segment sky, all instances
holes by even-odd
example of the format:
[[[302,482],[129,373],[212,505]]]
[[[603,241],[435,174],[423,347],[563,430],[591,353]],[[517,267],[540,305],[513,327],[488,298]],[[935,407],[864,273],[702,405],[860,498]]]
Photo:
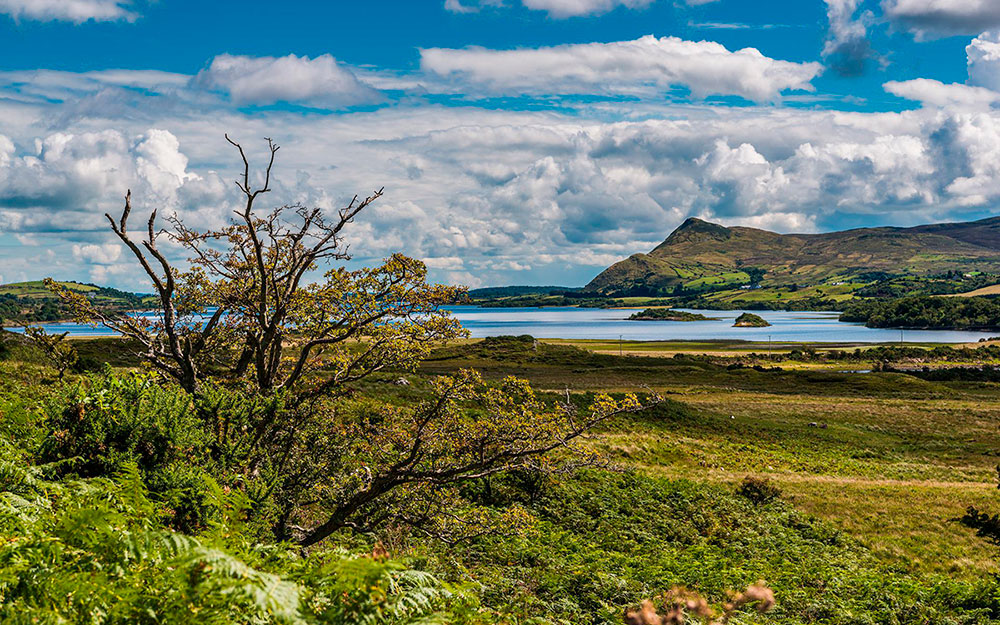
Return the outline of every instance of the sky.
[[[143,291],[149,287],[109,230],[102,214],[120,210],[126,189],[131,189],[136,213],[176,214],[193,228],[225,226],[241,196],[233,183],[242,163],[223,133],[241,141],[255,164],[265,158],[267,136],[280,145],[269,205],[300,203],[332,210],[384,186],[386,192],[346,232],[355,265],[370,265],[397,251],[424,260],[434,280],[473,287],[515,284],[583,285],[614,261],[653,248],[687,217],[785,232],[821,232],[855,227],[974,220],[1000,213],[1000,0],[347,0],[262,2],[255,0],[0,0],[0,283],[55,277]],[[166,245],[171,256],[182,262],[183,251]]]

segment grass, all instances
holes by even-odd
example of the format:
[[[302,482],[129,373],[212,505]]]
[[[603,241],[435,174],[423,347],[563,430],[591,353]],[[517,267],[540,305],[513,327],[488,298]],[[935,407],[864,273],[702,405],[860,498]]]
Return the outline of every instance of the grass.
[[[541,343],[530,357],[472,343],[454,348],[447,358],[425,364],[425,373],[446,372],[462,366],[477,366],[489,374],[513,373],[529,378],[538,387],[555,391],[641,390],[644,386],[659,391],[670,400],[667,408],[612,424],[591,437],[588,443],[616,462],[651,474],[729,485],[750,474],[768,476],[781,486],[795,507],[826,520],[873,550],[884,561],[916,572],[967,577],[998,573],[996,550],[955,521],[971,503],[1000,512],[995,470],[1000,452],[1000,386],[993,384],[929,383],[909,376],[889,373],[857,374],[802,370],[780,371],[729,370],[701,362],[661,356],[681,348],[720,354],[742,346],[724,343],[626,345],[625,352],[644,352],[652,355],[616,357],[616,341],[582,343],[593,353],[579,349],[580,341]]]
[[[52,292],[46,287],[42,281],[23,282],[0,285],[0,294],[7,294],[32,299],[54,299]],[[60,285],[77,292],[85,293],[99,290],[98,287],[82,284],[75,282],[59,282]]]
[[[1000,295],[1000,284],[997,284],[976,289],[968,292],[962,293],[945,295],[944,297],[971,297],[991,295]]]
[[[840,613],[849,605],[860,616],[875,601],[891,601],[884,613],[891,613],[913,587],[936,588],[937,580],[976,582],[1000,573],[1000,552],[955,521],[971,503],[991,512],[1000,512],[995,466],[1000,459],[1000,385],[985,383],[937,383],[897,373],[852,374],[809,369],[729,369],[704,358],[674,357],[682,348],[721,357],[732,351],[761,350],[761,345],[732,342],[625,343],[619,358],[616,341],[534,341],[530,339],[461,340],[439,350],[414,373],[395,372],[358,384],[358,390],[404,401],[419,399],[429,377],[473,366],[493,378],[513,374],[528,378],[539,390],[562,394],[567,390],[582,404],[591,392],[657,390],[667,401],[654,410],[608,423],[584,442],[630,474],[568,480],[531,507],[538,524],[532,536],[499,539],[458,556],[424,553],[438,571],[483,583],[486,601],[531,613],[559,613],[570,622],[614,622],[616,605],[633,601],[664,585],[686,583],[721,598],[725,590],[765,577],[780,588],[786,622],[893,622]],[[783,491],[778,507],[750,511],[730,494],[746,475],[766,476]],[[111,355],[119,366],[129,366],[123,342],[94,339],[75,343],[90,356]],[[45,370],[36,365],[4,363],[10,379],[45,380]],[[17,384],[0,378],[0,396],[20,392]],[[727,559],[732,548],[751,554],[745,565]],[[939,615],[897,622],[944,622]],[[389,383],[402,374],[414,383],[405,387]],[[858,363],[835,363],[839,367],[858,367]]]
[[[722,291],[706,295],[705,298],[709,301],[727,302],[737,300],[743,302],[785,302],[803,300],[815,297],[833,300],[839,302],[844,302],[854,299],[854,292],[867,283],[846,283],[837,285],[823,284],[801,287],[794,291],[790,291],[783,287],[764,287],[757,289],[742,289]]]

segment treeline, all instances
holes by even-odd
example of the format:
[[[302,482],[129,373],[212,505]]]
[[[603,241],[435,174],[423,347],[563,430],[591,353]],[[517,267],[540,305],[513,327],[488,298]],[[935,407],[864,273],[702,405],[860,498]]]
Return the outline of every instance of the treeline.
[[[702,298],[679,298],[674,300],[672,305],[685,308],[716,310],[745,310],[768,311],[822,311],[839,310],[844,307],[844,303],[833,299],[815,296],[791,300],[746,300],[742,299],[724,300],[718,300]]]
[[[843,321],[864,323],[867,327],[878,328],[894,327],[903,328],[948,329],[989,329],[1000,328],[1000,300],[984,297],[955,298],[935,297],[908,297],[888,301],[874,300],[866,300],[853,302],[846,308],[839,319]]]
[[[876,369],[891,370],[887,365],[905,363],[916,365],[947,362],[952,363],[987,363],[1000,361],[1000,345],[984,344],[976,347],[953,347],[946,344],[930,348],[907,346],[880,346],[849,349],[818,350],[811,347],[797,348],[785,353],[775,353],[771,354],[751,352],[740,358],[720,358],[710,354],[684,356],[688,358],[727,364],[752,362],[763,360],[774,363],[795,362],[831,363],[836,362],[863,364],[877,363]]]
[[[844,307],[844,303],[833,299],[814,296],[792,300],[746,300],[742,299],[726,300],[709,299],[701,296],[689,297],[661,297],[644,301],[642,305],[711,310],[800,311],[820,311],[839,310]],[[575,293],[488,298],[465,298],[455,303],[473,304],[486,308],[560,306],[565,307],[598,308],[622,308],[630,306],[627,302],[619,297],[606,297],[585,292]]]
[[[598,297],[574,297],[558,295],[530,295],[496,298],[473,299],[463,302],[477,305],[486,308],[517,307],[539,307],[548,306],[594,308],[602,308],[625,307],[625,302],[619,299],[613,299]]]
[[[1000,276],[982,273],[968,276],[962,271],[954,270],[940,274],[928,276],[903,276],[873,273],[858,277],[859,281],[868,281],[864,278],[872,279],[873,283],[855,292],[858,297],[870,298],[895,298],[925,295],[938,295],[962,293],[999,283]]]
[[[72,314],[68,306],[54,294],[43,293],[44,294],[33,293],[32,296],[19,295],[12,293],[0,293],[0,324],[15,324],[55,322],[71,318]],[[144,296],[113,288],[87,284],[95,289],[84,292],[86,296],[102,308],[116,310],[149,308]]]
[[[0,323],[50,322],[65,318],[67,314],[64,307],[54,300],[42,300],[20,297],[10,294],[0,294]]]
[[[983,345],[972,348],[957,348],[946,344],[930,348],[903,346],[882,346],[844,350],[818,351],[814,349],[796,349],[779,358],[794,361],[838,361],[861,362],[913,362],[917,363],[932,362],[979,362],[1000,360],[1000,345]]]
[[[550,286],[503,286],[501,287],[486,287],[471,289],[467,292],[468,297],[472,299],[484,299],[510,297],[529,295],[541,296],[548,295],[562,295],[568,293],[581,291],[583,289],[576,287]]]

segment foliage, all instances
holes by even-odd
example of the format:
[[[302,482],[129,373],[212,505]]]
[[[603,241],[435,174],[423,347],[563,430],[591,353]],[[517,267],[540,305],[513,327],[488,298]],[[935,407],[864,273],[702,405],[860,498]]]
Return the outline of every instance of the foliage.
[[[976,506],[970,506],[964,515],[959,519],[962,524],[976,531],[977,536],[987,539],[996,544],[1000,544],[1000,514],[995,514],[991,515],[981,511]]]
[[[218,502],[232,513],[199,538],[161,529],[159,506],[145,491],[135,465],[124,465],[116,480],[52,481],[46,477],[49,467],[27,465],[22,454],[4,444],[0,468],[0,574],[0,621],[11,623],[52,623],[151,624],[184,623],[381,624],[479,622],[475,606],[466,593],[450,589],[426,573],[412,570],[382,557],[353,556],[336,550],[305,557],[282,545],[263,546],[250,543],[239,533],[241,505],[236,499]]]
[[[707,625],[725,625],[738,611],[747,606],[754,606],[759,614],[769,611],[775,604],[774,592],[760,581],[747,587],[743,592],[735,594],[721,609],[715,609],[697,592],[675,587],[657,602],[663,604],[662,614],[657,611],[656,604],[650,600],[644,601],[638,610],[626,612],[625,625],[687,625],[691,616]]]
[[[67,369],[75,366],[79,360],[79,353],[67,339],[68,331],[60,334],[49,334],[41,326],[25,326],[24,331],[25,336],[44,353],[58,371],[58,377],[62,379]]]
[[[521,502],[536,520],[525,533],[486,536],[431,557],[433,563],[454,575],[473,576],[483,583],[482,601],[513,621],[524,615],[545,615],[545,622],[621,625],[623,606],[633,608],[676,587],[694,589],[714,605],[730,601],[729,591],[764,580],[778,602],[772,611],[744,622],[843,625],[870,623],[899,625],[988,623],[1000,618],[997,581],[988,577],[964,582],[952,576],[918,576],[882,562],[850,537],[823,522],[799,512],[781,499],[761,507],[725,488],[653,477],[634,472],[615,473],[590,469],[571,478],[549,480],[534,503],[512,489],[510,499]]]
[[[332,509],[324,523],[309,532],[303,543],[313,543],[348,525],[384,522],[387,496],[391,494],[406,505],[395,521],[405,520],[414,527],[425,527],[434,522],[433,513],[445,487],[507,471],[565,469],[566,459],[560,461],[547,455],[557,450],[586,464],[594,462],[592,455],[575,445],[577,439],[597,425],[617,415],[643,408],[635,394],[616,400],[606,395],[597,396],[585,412],[568,402],[553,409],[544,403],[525,381],[510,376],[495,384],[486,384],[475,371],[460,371],[457,375],[433,380],[430,398],[414,406],[400,406],[365,399],[348,406],[347,418],[310,442],[306,464],[298,472],[310,472],[301,482],[315,484],[308,495]]]
[[[0,322],[5,321],[18,324],[60,321],[69,318],[72,314],[68,307],[48,289],[42,281],[35,281],[0,285]],[[74,282],[60,282],[62,287],[80,293],[91,301],[94,306],[104,309],[124,311],[144,307],[142,297],[112,288]]]
[[[969,506],[965,514],[958,520],[964,525],[976,531],[977,536],[984,538],[995,544],[1000,545],[1000,514],[995,514],[991,515],[978,509],[976,506]],[[1000,465],[996,465],[997,477],[1000,477]]]
[[[470,289],[467,294],[470,299],[489,299],[527,295],[560,295],[576,293],[582,289],[572,287],[554,286],[514,286],[494,287],[490,287]]]
[[[769,327],[771,324],[761,317],[752,313],[744,312],[735,319],[734,327]]]
[[[854,303],[848,307],[840,317],[841,321],[862,322],[869,327],[931,328],[940,329],[987,329],[1000,328],[1000,300],[982,297],[909,297],[888,301],[871,300]]]
[[[64,610],[95,610],[97,622],[145,622],[135,606],[154,611],[160,622],[274,622],[255,607],[261,580],[295,585],[302,606],[317,596],[331,610],[348,611],[347,622],[363,610],[380,611],[381,592],[411,591],[410,576],[459,584],[459,588],[428,581],[439,621],[457,623],[495,622],[621,625],[624,612],[677,587],[690,588],[717,606],[730,600],[728,593],[764,579],[778,601],[770,612],[741,614],[730,622],[856,624],[984,624],[1000,618],[997,583],[990,575],[928,574],[887,561],[849,535],[797,509],[806,479],[779,482],[790,495],[760,506],[735,493],[732,485],[707,485],[704,466],[745,472],[774,464],[777,476],[803,471],[887,478],[895,465],[918,471],[917,462],[969,466],[970,419],[945,426],[916,409],[920,402],[887,400],[902,384],[895,377],[733,370],[690,358],[619,358],[534,341],[531,337],[509,337],[446,349],[456,360],[429,364],[462,368],[463,358],[497,354],[496,371],[545,372],[543,388],[634,385],[637,379],[676,390],[696,384],[694,395],[678,394],[639,416],[603,422],[595,435],[576,444],[643,469],[617,472],[596,468],[581,472],[533,470],[504,471],[444,488],[400,488],[374,508],[395,513],[370,536],[339,531],[306,552],[275,541],[267,524],[279,517],[280,488],[267,493],[278,471],[267,462],[241,464],[257,446],[246,434],[283,404],[210,384],[195,398],[148,375],[87,376],[82,383],[41,387],[7,361],[0,377],[0,439],[19,447],[18,463],[40,469],[47,493],[60,491],[44,503],[55,518],[74,506],[117,505],[118,497],[147,489],[153,513],[140,515],[155,536],[186,537],[247,567],[227,568],[213,560],[206,581],[193,566],[148,547],[148,559],[121,559],[114,536],[149,538],[125,522],[94,533],[81,549],[79,536],[46,529],[11,528],[0,514],[0,584],[15,577],[20,594],[32,592],[70,623],[82,620]],[[397,420],[401,437],[408,417],[434,397],[430,378],[418,373],[405,386],[392,384],[395,374],[366,380],[330,416],[361,431],[381,413]],[[374,449],[363,439],[321,484],[331,494],[335,485],[361,486]],[[313,581],[352,562],[366,571],[387,565],[389,578],[374,583]],[[41,564],[22,575],[7,567],[5,558],[35,557],[43,542],[68,558]],[[19,622],[16,610],[50,614],[2,586],[0,621]],[[850,500],[850,487],[831,476],[816,483],[828,485],[840,519],[865,502]],[[912,510],[926,506],[924,492],[907,484],[905,506],[911,514],[955,516],[949,509]],[[844,393],[851,383],[886,378],[883,386],[869,385],[852,401],[811,396],[813,392]],[[49,451],[56,424],[91,442]],[[377,536],[407,564],[363,556]],[[146,454],[140,440],[167,434],[174,452]],[[185,517],[176,513],[184,501],[199,502],[200,517],[178,534]],[[401,524],[427,508],[448,513],[430,524]],[[306,439],[300,449],[302,463],[323,458],[323,447]],[[105,454],[116,462],[96,463],[105,478],[81,478],[89,458],[99,460]],[[78,424],[62,410],[88,398],[85,422]],[[687,468],[699,483],[653,476],[661,471]],[[555,394],[537,394],[541,414],[558,414]],[[829,431],[805,426],[816,410],[832,422]],[[756,395],[733,390],[753,377],[766,390]],[[916,539],[942,550],[950,545],[939,532]],[[860,511],[875,533],[886,519],[871,519],[877,503]],[[909,535],[915,526],[892,516],[891,531]],[[304,610],[303,622],[342,622]],[[580,411],[593,400],[584,392],[570,395]],[[74,485],[85,485],[94,498],[78,500]],[[317,442],[334,431],[317,421]],[[993,447],[980,432],[974,449]],[[867,411],[853,424],[848,408]],[[953,404],[942,401],[941,413],[954,416]],[[977,410],[989,411],[993,403],[976,400]],[[720,401],[721,417],[704,405]],[[407,622],[384,612],[383,622]],[[621,439],[628,456],[609,444]],[[474,409],[455,416],[488,416]],[[936,479],[938,474],[914,473],[919,479]],[[21,579],[42,581],[38,590]]]
[[[277,397],[268,399],[207,385],[195,399],[179,389],[162,388],[149,373],[117,376],[107,371],[65,391],[49,401],[46,424],[49,430],[38,451],[41,462],[72,461],[63,471],[86,477],[112,476],[128,463],[138,466],[148,487],[169,504],[171,526],[188,532],[204,529],[215,512],[205,494],[212,479],[245,494],[253,504],[252,522],[262,535],[287,537],[291,531],[306,544],[313,544],[344,528],[372,530],[400,522],[451,539],[463,534],[443,520],[467,522],[454,487],[464,482],[511,470],[565,470],[569,465],[594,463],[594,457],[574,444],[583,433],[615,415],[642,407],[636,397],[595,397],[585,412],[570,404],[553,407],[539,398],[524,381],[511,378],[489,385],[473,372],[464,371],[453,377],[440,377],[429,386],[426,399],[403,406],[360,396],[305,406],[290,406]],[[486,530],[495,520],[480,518],[469,525],[471,533]],[[545,457],[557,449],[560,457]]]
[[[226,137],[238,150],[245,167],[237,184],[246,202],[229,226],[204,232],[192,230],[174,215],[167,236],[190,254],[191,270],[179,271],[159,249],[155,210],[149,217],[144,239],[134,239],[129,230],[131,194],[126,194],[124,211],[117,220],[106,214],[113,232],[129,250],[154,287],[159,315],[152,317],[116,313],[96,307],[87,296],[48,279],[47,284],[64,300],[79,321],[103,323],[141,346],[141,357],[160,373],[194,394],[209,377],[251,382],[254,393],[294,391],[309,397],[335,391],[345,383],[389,367],[407,366],[427,352],[431,344],[464,335],[460,325],[438,307],[455,300],[460,289],[427,283],[424,264],[397,254],[377,268],[354,271],[339,268],[328,271],[321,282],[306,285],[305,277],[327,263],[349,260],[342,230],[383,194],[380,189],[359,202],[357,196],[331,218],[320,209],[286,204],[263,214],[254,207],[258,198],[270,191],[271,172],[278,146],[268,140],[270,156],[261,187],[252,187],[249,162],[241,146]],[[333,373],[319,381],[311,375],[320,370]],[[365,349],[352,348],[360,341]]]
[[[775,500],[781,496],[781,489],[769,479],[765,477],[747,476],[741,483],[736,492],[740,496],[745,498],[757,505],[765,505]]]
[[[698,321],[709,320],[710,318],[700,314],[661,308],[651,308],[633,314],[628,318],[631,320],[654,320],[677,321]]]
[[[966,274],[958,270],[954,270],[937,275],[927,276],[893,276],[885,274],[872,276],[876,281],[869,285],[860,289],[856,293],[858,297],[869,298],[896,298],[923,295],[938,295],[963,293],[1000,283],[1000,275],[984,273]]]

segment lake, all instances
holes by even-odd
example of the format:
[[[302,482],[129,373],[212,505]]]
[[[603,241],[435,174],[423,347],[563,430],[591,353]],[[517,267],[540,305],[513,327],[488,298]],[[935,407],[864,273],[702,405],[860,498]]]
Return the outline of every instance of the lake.
[[[474,306],[453,306],[449,308],[474,337],[529,334],[538,338],[627,340],[714,340],[783,341],[832,343],[875,343],[896,342],[900,341],[900,330],[866,328],[862,324],[840,322],[838,312],[751,311],[769,321],[773,326],[764,328],[733,328],[732,324],[741,311],[689,310],[718,320],[685,322],[657,321],[628,321],[628,316],[640,309],[599,309],[564,307],[532,308],[482,308]],[[902,334],[905,342],[970,343],[999,333],[938,330],[905,330]],[[71,323],[55,323],[44,326],[51,333],[69,332],[75,336],[114,336],[113,332],[105,328]]]
[[[628,321],[628,317],[639,309],[598,309],[563,307],[539,308],[484,308],[473,306],[448,307],[475,338],[509,334],[529,334],[538,338],[629,340],[707,340],[720,339],[758,341],[782,341],[844,343],[870,343],[899,342],[901,330],[867,328],[863,324],[839,322],[839,312],[752,311],[773,325],[763,328],[733,328],[732,323],[743,311],[688,310],[719,320],[682,322],[662,321]],[[904,330],[902,339],[907,342],[929,342],[950,343],[973,342],[999,333],[939,330]]]

